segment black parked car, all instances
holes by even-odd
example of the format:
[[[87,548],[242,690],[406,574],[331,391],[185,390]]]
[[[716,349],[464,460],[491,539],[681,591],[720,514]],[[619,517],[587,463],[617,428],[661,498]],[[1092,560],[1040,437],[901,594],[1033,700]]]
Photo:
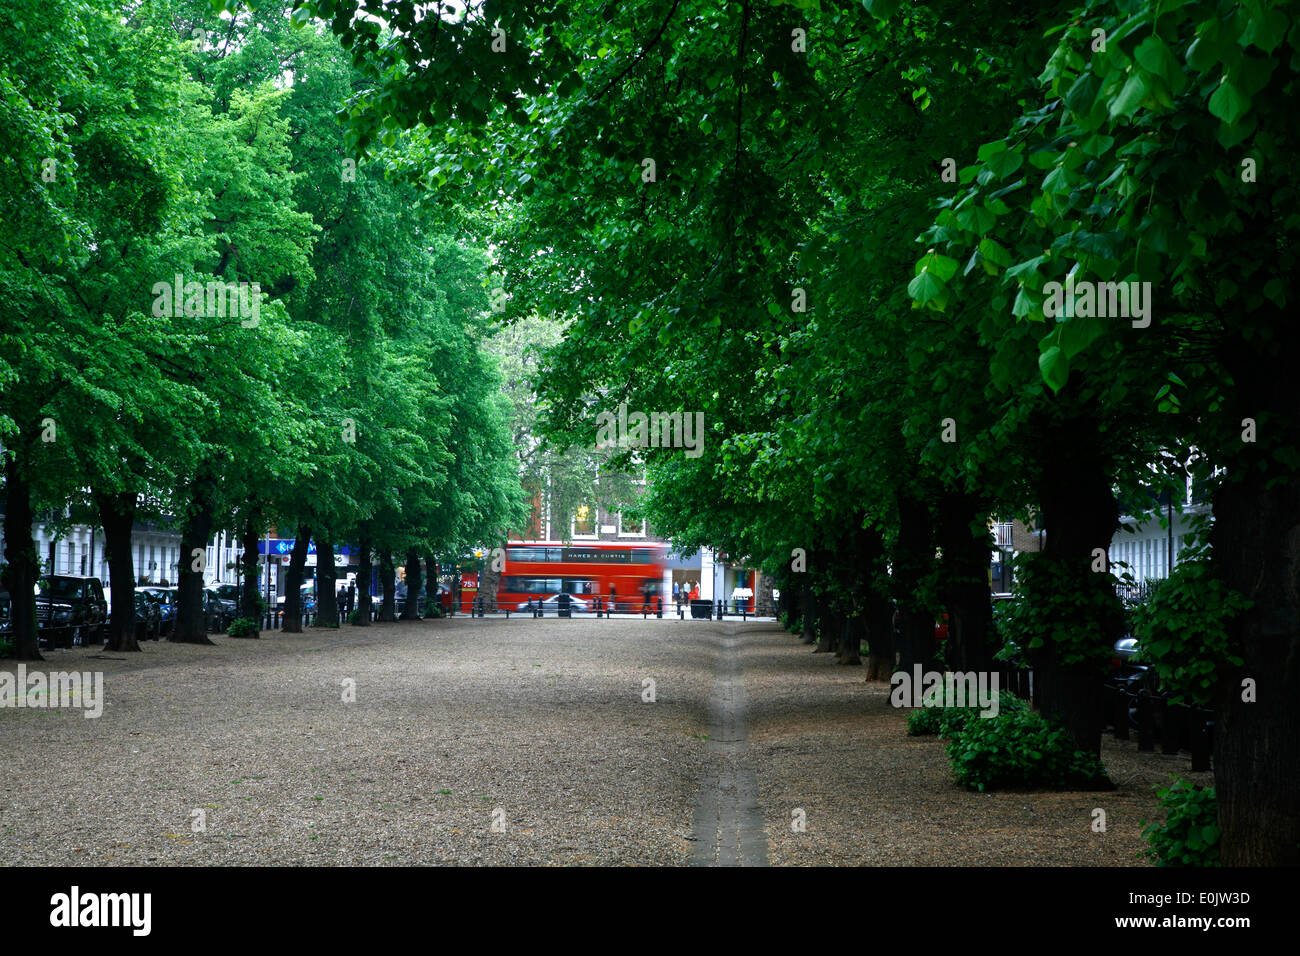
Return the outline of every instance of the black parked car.
[[[1127,634],[1115,642],[1105,684],[1128,699],[1129,729],[1136,729],[1138,724],[1137,711],[1137,694],[1143,689],[1154,695],[1160,695],[1158,675],[1148,664],[1141,662],[1139,644],[1136,638]]]
[[[238,610],[241,597],[239,587],[234,584],[225,583],[212,586],[211,590],[215,591],[219,599],[225,603],[232,613],[232,620],[239,615]]]
[[[156,641],[160,638],[162,615],[160,602],[148,592],[137,589],[134,593],[134,624],[137,641],[152,640]]]
[[[217,633],[224,631],[234,617],[234,607],[221,600],[213,588],[205,588],[200,592],[206,631]],[[160,599],[163,613],[162,632],[169,635],[175,631],[179,600],[179,588],[173,587],[153,587],[145,589]]]
[[[101,581],[96,577],[52,575],[39,580],[36,606],[40,640],[49,646],[58,647],[80,646],[102,641],[108,614],[108,607]]]
[[[206,587],[204,591],[204,609],[209,631],[220,633],[226,631],[236,615],[236,605],[234,601],[226,599],[222,596],[218,587]]]
[[[157,605],[161,614],[159,633],[160,637],[169,637],[175,628],[176,606],[176,591],[172,588],[149,585],[135,588],[137,593],[144,593],[151,597]]]

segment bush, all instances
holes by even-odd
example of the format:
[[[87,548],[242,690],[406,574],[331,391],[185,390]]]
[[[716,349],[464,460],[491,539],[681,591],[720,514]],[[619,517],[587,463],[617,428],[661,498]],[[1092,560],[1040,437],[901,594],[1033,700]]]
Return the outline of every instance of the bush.
[[[968,707],[923,707],[912,711],[907,720],[907,734],[915,736],[931,735],[948,736],[962,726],[977,711]]]
[[[944,705],[937,708],[917,708],[907,715],[907,734],[916,737],[936,734],[942,737],[950,737],[962,728],[971,719],[985,719],[979,717],[979,705],[958,706],[952,695],[945,690]],[[1024,710],[1024,701],[1008,691],[1002,691],[997,698],[997,709],[1000,714],[1010,709]]]
[[[1171,577],[1159,583],[1146,603],[1135,611],[1133,629],[1139,643],[1141,659],[1149,662],[1159,677],[1161,689],[1169,693],[1171,702],[1205,706],[1209,704],[1220,672],[1225,664],[1240,667],[1244,661],[1235,651],[1228,632],[1229,621],[1252,605],[1249,599],[1229,589],[1216,578],[1207,551],[1201,548],[1185,551]]]
[[[950,737],[962,730],[970,720],[996,719],[979,717],[978,705],[957,706],[951,695],[947,695],[944,706],[918,708],[909,715],[907,722],[907,733],[914,736],[931,735]],[[1025,709],[1025,703],[1013,694],[1003,690],[999,695],[999,715],[1012,711]]]
[[[0,659],[5,659],[14,656],[15,650],[15,646],[11,638],[7,635],[0,635]]]
[[[227,630],[227,635],[233,638],[246,637],[257,633],[259,629],[257,621],[252,618],[237,618],[232,621]]]
[[[1217,802],[1215,788],[1191,787],[1181,778],[1175,780],[1171,786],[1157,789],[1166,817],[1164,824],[1152,823],[1145,825],[1143,835],[1150,847],[1138,855],[1156,862],[1156,866],[1192,866],[1209,867],[1220,866],[1219,846],[1220,830],[1217,821]]]
[[[949,736],[948,753],[957,782],[964,787],[980,791],[1011,788],[1049,789],[1090,788],[1105,780],[1105,769],[1094,755],[1075,750],[1067,732],[1017,701],[1010,707],[1000,706],[998,716],[989,718],[969,717]]]

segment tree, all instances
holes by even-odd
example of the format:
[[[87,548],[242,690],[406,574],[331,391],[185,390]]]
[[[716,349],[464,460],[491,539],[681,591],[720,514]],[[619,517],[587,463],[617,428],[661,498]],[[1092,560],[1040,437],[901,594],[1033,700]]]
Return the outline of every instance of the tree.
[[[1228,624],[1232,651],[1245,665],[1220,667],[1215,766],[1224,862],[1248,865],[1295,863],[1300,853],[1300,815],[1294,705],[1300,673],[1288,665],[1300,645],[1300,561],[1294,543],[1300,523],[1300,430],[1284,369],[1298,336],[1283,308],[1294,296],[1289,239],[1296,226],[1289,149],[1296,134],[1286,105],[1295,83],[1289,4],[1220,3],[1154,9],[1090,3],[1064,30],[1042,74],[1044,104],[1026,111],[1008,135],[987,145],[967,178],[976,197],[1003,178],[1010,187],[983,236],[1008,247],[992,288],[979,291],[1005,335],[1038,335],[1037,349],[1002,359],[1002,367],[1030,359],[1058,397],[1079,393],[1080,372],[1102,367],[1136,400],[1166,414],[1170,445],[1191,444],[1203,453],[1203,463],[1226,469],[1214,494],[1213,564],[1221,582],[1252,605]],[[1098,291],[1114,301],[1127,292],[1123,322],[1107,321],[1083,295]],[[966,224],[939,220],[953,246],[972,247],[978,239]],[[947,297],[947,281],[921,297]],[[1044,172],[1013,176],[1024,163]],[[1248,678],[1257,696],[1242,691]]]

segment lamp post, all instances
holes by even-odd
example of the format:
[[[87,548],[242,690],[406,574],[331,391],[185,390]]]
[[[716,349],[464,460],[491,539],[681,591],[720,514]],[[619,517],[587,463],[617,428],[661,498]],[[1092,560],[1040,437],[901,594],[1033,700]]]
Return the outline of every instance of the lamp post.
[[[269,528],[264,535],[265,545],[264,549],[265,555],[266,569],[265,606],[268,612],[271,610],[271,558],[270,539]]]
[[[476,569],[478,589],[476,595],[476,599],[478,610],[478,616],[482,616],[484,611],[483,592],[484,579],[483,574],[483,559],[484,551],[480,548],[475,548],[474,553],[476,560]],[[471,608],[471,616],[473,616],[473,608]]]

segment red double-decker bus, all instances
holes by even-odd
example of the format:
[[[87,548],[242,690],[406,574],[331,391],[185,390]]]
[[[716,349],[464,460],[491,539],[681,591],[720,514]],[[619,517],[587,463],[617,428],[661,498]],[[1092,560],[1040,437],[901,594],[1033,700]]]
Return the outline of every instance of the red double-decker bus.
[[[577,543],[520,541],[507,543],[497,602],[500,609],[520,610],[530,602],[544,601],[547,607],[553,607],[555,597],[561,593],[572,595],[574,611],[593,611],[597,597],[606,609],[613,600],[622,611],[640,611],[645,604],[654,612],[656,598],[663,598],[663,576],[668,546],[660,543],[635,543],[598,541]]]

